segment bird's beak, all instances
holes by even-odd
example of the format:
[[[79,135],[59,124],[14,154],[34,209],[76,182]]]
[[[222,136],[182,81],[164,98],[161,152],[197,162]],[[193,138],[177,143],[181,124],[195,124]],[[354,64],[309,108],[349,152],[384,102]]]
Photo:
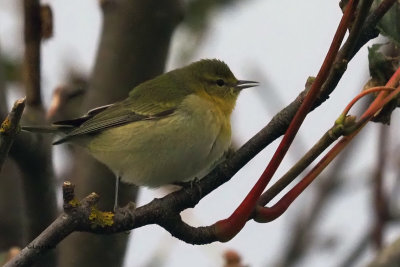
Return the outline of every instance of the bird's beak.
[[[239,80],[235,86],[235,88],[239,89],[240,90],[252,87],[258,86],[259,84],[258,82],[252,81],[243,80]]]

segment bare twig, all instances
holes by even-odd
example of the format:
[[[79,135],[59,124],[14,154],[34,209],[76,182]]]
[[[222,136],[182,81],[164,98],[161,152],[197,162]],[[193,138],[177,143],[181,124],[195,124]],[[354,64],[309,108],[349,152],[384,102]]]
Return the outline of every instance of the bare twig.
[[[21,99],[16,101],[11,111],[7,117],[3,122],[0,127],[0,172],[13,142],[19,130],[19,122],[21,118],[23,111],[25,107],[25,99]]]
[[[47,251],[55,248],[60,241],[73,232],[79,222],[76,218],[80,218],[76,214],[83,212],[90,211],[90,208],[96,204],[98,200],[98,196],[94,193],[93,193],[80,202],[79,205],[74,206],[71,202],[74,198],[74,191],[73,193],[74,186],[68,182],[65,182],[63,187],[64,201],[64,208],[65,212],[62,214],[48,227],[36,238],[22,250],[19,254],[4,265],[5,266],[31,266],[34,261]]]
[[[355,45],[355,50],[359,50],[368,40],[372,39],[378,36],[379,32],[379,31],[376,27],[382,17],[384,16],[397,0],[383,0],[379,5],[368,17],[363,26],[363,29],[358,42],[356,46]]]

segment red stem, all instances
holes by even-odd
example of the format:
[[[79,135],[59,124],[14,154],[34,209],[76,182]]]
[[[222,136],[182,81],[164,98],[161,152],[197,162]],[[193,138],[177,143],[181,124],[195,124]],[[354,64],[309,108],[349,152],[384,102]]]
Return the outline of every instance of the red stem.
[[[268,222],[273,220],[277,218],[282,215],[293,202],[315,179],[326,167],[346,146],[353,138],[365,125],[365,124],[352,134],[343,138],[331,149],[303,179],[280,199],[276,204],[271,207],[265,207],[257,206],[256,211],[255,220],[258,222]]]
[[[284,213],[291,204],[326,167],[348,144],[361,130],[373,116],[389,102],[400,93],[400,86],[385,97],[387,93],[386,91],[382,91],[375,100],[363,114],[361,117],[362,118],[353,132],[347,136],[343,137],[318,163],[302,180],[287,193],[272,207],[265,207],[257,206],[256,211],[255,220],[259,222],[266,222],[274,220]],[[393,87],[400,81],[400,67],[387,83],[385,87]]]
[[[350,0],[343,15],[328,52],[316,78],[312,85],[310,90],[290,124],[280,144],[268,165],[257,182],[240,205],[232,214],[229,218],[219,221],[214,224],[216,228],[216,235],[220,241],[227,241],[234,237],[243,227],[256,205],[258,199],[264,190],[282,161],[301,125],[317,97],[321,87],[328,75],[341,44],[358,2],[358,0]]]
[[[361,117],[361,120],[363,120],[367,117],[375,114],[380,108],[376,109],[376,106],[380,106],[382,107],[381,103],[386,95],[389,93],[387,92],[381,92],[376,98],[370,105],[368,109],[365,111]],[[400,69],[399,67],[389,80],[386,85],[386,87],[396,87],[396,84],[399,82],[400,78]],[[396,94],[395,91],[392,91],[390,95],[395,94]],[[372,110],[375,110],[373,113]]]
[[[374,87],[367,89],[363,91],[354,98],[353,99],[346,107],[343,111],[341,115],[341,116],[345,117],[354,104],[363,97],[367,95],[375,92],[384,91],[392,91],[396,89],[392,87],[389,88],[385,86],[377,86],[379,87]]]

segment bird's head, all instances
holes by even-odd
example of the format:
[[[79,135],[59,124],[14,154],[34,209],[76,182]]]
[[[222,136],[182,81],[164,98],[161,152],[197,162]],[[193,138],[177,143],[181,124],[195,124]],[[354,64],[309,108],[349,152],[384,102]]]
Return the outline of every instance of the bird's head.
[[[191,90],[199,94],[205,93],[215,100],[220,105],[222,109],[232,111],[239,94],[243,89],[253,87],[258,85],[258,82],[243,80],[238,80],[233,74],[227,65],[222,61],[215,59],[204,59],[193,63],[182,69],[185,73],[184,77],[190,77],[187,81],[190,85]]]

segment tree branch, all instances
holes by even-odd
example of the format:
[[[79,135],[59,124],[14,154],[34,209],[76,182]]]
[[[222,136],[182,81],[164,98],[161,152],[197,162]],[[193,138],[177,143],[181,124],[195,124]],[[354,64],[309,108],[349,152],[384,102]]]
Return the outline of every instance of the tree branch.
[[[362,1],[360,9],[351,30],[348,38],[343,45],[343,46],[339,51],[334,63],[333,64],[335,67],[331,69],[329,75],[321,89],[320,98],[317,100],[314,108],[317,107],[327,100],[341,78],[345,71],[349,62],[359,50],[368,40],[361,40],[361,37],[365,32],[371,32],[370,26],[371,27],[375,28],[379,20],[373,20],[376,24],[368,23],[369,27],[368,28],[362,27],[364,21],[367,22],[372,20],[371,18],[381,17],[381,9],[378,8],[370,13],[366,18],[371,1]],[[273,186],[265,192],[264,192],[260,199],[264,199],[263,204],[265,205],[283,189],[282,187],[278,192],[278,186]],[[290,179],[288,178],[285,183],[288,185],[297,177],[295,176]],[[296,102],[294,101],[289,106]],[[360,38],[357,39],[358,35]]]
[[[76,227],[79,222],[78,216],[74,216],[68,213],[70,209],[72,213],[79,214],[96,204],[98,200],[98,196],[93,193],[80,202],[80,205],[74,207],[68,202],[70,201],[69,197],[73,197],[74,191],[73,193],[74,186],[67,182],[63,185],[64,207],[65,212],[62,214],[48,227],[36,238],[22,250],[22,251],[3,266],[31,266],[38,258],[49,250],[54,249],[58,243],[75,230]]]
[[[26,91],[27,105],[32,106],[41,106],[40,60],[41,30],[40,6],[39,0],[23,0],[24,14],[24,33],[25,49],[24,72]]]
[[[7,157],[12,144],[19,130],[19,122],[21,118],[23,111],[25,107],[25,99],[21,99],[16,101],[11,111],[7,117],[3,122],[0,127],[0,173],[4,162]]]

